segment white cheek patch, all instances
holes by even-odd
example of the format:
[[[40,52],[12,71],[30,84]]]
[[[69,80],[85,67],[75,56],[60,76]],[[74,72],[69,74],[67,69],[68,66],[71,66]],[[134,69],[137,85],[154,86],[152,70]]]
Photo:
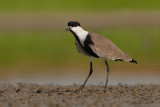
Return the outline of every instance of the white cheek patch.
[[[77,27],[72,27],[72,29],[71,30],[77,35],[80,40],[81,43],[84,47],[84,42],[88,34],[88,32],[84,30],[80,27],[79,26]]]

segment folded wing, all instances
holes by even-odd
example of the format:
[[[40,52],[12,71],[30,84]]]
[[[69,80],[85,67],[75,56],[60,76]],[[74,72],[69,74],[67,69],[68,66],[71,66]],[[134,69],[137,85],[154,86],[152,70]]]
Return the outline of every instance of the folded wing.
[[[90,32],[89,35],[90,35],[92,40],[94,44],[89,45],[92,50],[100,57],[106,59],[106,58],[112,60],[128,61],[131,61],[132,59],[131,57],[117,47],[112,41],[105,37],[95,33]]]

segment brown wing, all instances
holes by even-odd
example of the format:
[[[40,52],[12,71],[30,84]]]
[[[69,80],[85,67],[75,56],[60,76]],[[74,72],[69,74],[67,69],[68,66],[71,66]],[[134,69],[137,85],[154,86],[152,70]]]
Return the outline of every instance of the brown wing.
[[[103,58],[107,59],[105,58],[112,60],[116,60],[118,59],[126,61],[130,61],[133,59],[130,57],[116,46],[112,41],[105,37],[95,33],[89,32],[91,33],[89,33],[94,44],[95,45],[90,45],[91,49],[100,57]]]

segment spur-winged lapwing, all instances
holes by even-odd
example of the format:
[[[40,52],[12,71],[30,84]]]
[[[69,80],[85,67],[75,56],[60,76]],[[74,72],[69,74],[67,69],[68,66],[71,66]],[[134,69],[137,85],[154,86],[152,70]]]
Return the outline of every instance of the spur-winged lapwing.
[[[89,74],[86,79],[82,86],[81,86],[79,91],[81,91],[84,87],[87,81],[91,75],[93,71],[92,68],[92,61],[93,57],[98,58],[103,58],[107,67],[107,73],[106,82],[104,90],[105,93],[106,91],[109,75],[109,66],[106,59],[109,59],[115,61],[126,61],[134,63],[138,64],[137,63],[137,62],[124,52],[115,45],[112,41],[105,37],[98,34],[86,31],[81,27],[79,22],[73,21],[69,21],[68,24],[69,28],[66,29],[66,30],[71,32],[74,36],[75,38],[75,44],[78,51],[78,52],[88,56],[90,56],[90,70]]]

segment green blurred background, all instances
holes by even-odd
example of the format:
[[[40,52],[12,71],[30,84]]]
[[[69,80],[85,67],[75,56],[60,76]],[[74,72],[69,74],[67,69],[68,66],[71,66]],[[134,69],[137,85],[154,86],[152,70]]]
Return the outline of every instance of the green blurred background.
[[[63,75],[75,73],[83,73],[88,74],[89,64],[89,57],[84,56],[78,53],[75,47],[75,40],[73,36],[70,32],[65,32],[64,30],[67,26],[68,21],[75,20],[80,22],[83,28],[89,31],[96,32],[103,35],[107,37],[115,43],[120,48],[127,53],[136,60],[139,61],[137,65],[125,62],[117,62],[109,61],[110,66],[112,71],[117,73],[126,72],[140,72],[152,74],[159,74],[160,66],[160,56],[159,58],[160,50],[160,0],[98,0],[81,0],[77,1],[73,0],[1,0],[0,3],[0,75],[1,78],[15,78],[20,76],[18,75],[38,75],[36,74],[48,75],[52,74],[51,77],[59,73]],[[94,69],[103,75],[104,75],[106,68],[103,60],[94,59]]]

